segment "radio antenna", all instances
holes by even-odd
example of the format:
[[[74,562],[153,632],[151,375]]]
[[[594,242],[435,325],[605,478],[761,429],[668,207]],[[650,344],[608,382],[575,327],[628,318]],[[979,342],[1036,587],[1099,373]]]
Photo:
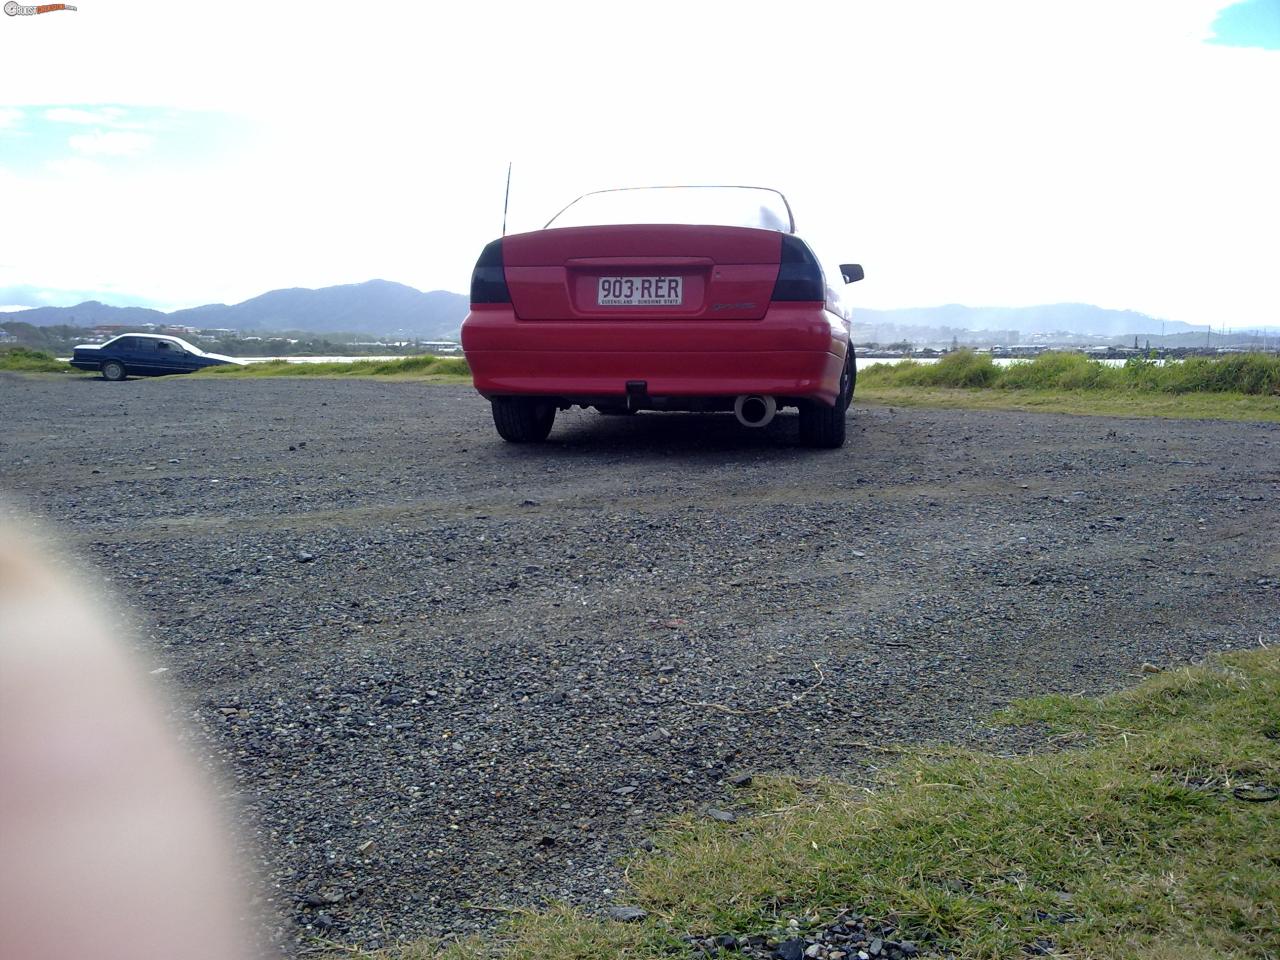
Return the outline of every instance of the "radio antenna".
[[[503,215],[502,236],[505,237],[507,226],[507,218],[509,203],[510,184],[511,180],[512,162],[509,161],[505,195],[504,196],[504,208]]]

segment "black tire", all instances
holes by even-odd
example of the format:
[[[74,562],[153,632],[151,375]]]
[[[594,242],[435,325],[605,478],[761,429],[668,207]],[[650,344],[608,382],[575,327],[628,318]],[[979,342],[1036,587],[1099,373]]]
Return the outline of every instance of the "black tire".
[[[856,369],[848,360],[841,376],[839,395],[833,407],[818,401],[806,401],[801,403],[799,428],[801,444],[808,447],[832,449],[842,447],[846,438],[846,414],[852,398],[854,378],[857,374],[850,372]]]
[[[491,400],[493,420],[499,434],[504,440],[514,443],[533,443],[545,441],[552,428],[556,413],[556,406],[552,401],[536,398],[514,397],[498,397]]]
[[[851,406],[856,386],[856,376],[857,372],[856,363],[856,357],[852,345],[850,345],[847,360],[848,384],[848,388],[846,392],[845,407],[846,411]]]
[[[123,363],[115,360],[109,360],[101,364],[101,371],[103,378],[109,381],[122,381],[126,379],[127,375],[127,371]]]

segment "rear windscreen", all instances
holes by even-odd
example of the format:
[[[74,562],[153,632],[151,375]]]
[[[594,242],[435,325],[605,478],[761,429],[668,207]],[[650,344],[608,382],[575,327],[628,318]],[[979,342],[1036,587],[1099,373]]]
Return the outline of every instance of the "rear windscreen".
[[[580,197],[555,216],[546,226],[550,228],[626,224],[681,224],[750,227],[793,233],[794,225],[789,207],[781,193],[767,188],[728,186],[682,186],[637,188],[601,191]]]

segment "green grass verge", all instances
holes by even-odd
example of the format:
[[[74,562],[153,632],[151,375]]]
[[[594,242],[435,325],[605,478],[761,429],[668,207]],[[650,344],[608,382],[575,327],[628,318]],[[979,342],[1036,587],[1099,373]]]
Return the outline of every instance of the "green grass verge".
[[[1213,358],[1195,357],[1162,364],[1135,357],[1122,366],[1110,366],[1075,353],[1047,353],[1025,362],[998,367],[989,356],[959,350],[934,364],[911,362],[875,365],[858,373],[857,396],[860,400],[907,406],[915,405],[975,409],[1011,409],[1114,416],[1154,416],[1176,418],[1280,421],[1280,355],[1244,354]]]
[[[963,409],[1000,409],[1102,416],[1148,416],[1174,418],[1280,422],[1280,397],[1225,392],[1176,394],[1129,390],[1096,390],[969,389],[949,387],[883,386],[873,383],[864,386],[860,373],[855,401],[898,406],[921,406]]]
[[[655,853],[637,855],[630,863],[627,901],[647,908],[651,916],[637,925],[602,921],[563,907],[519,915],[498,937],[452,945],[444,955],[454,960],[492,955],[524,960],[660,957],[687,953],[681,935],[770,930],[792,917],[828,919],[846,907],[892,922],[906,935],[959,959],[1020,957],[1036,941],[1062,956],[1125,958],[1217,957],[1273,959],[1280,955],[1280,801],[1250,802],[1249,785],[1280,784],[1280,651],[1265,648],[1159,674],[1130,690],[1098,700],[1056,696],[1018,702],[999,718],[1008,724],[1045,723],[1062,749],[1011,759],[957,749],[909,752],[872,794],[839,782],[766,779],[753,790],[754,815],[730,825],[689,816],[660,836]],[[436,957],[437,944],[425,942],[400,951],[354,955],[381,958]]]
[[[963,350],[950,354],[933,365],[909,361],[893,364],[877,364],[858,373],[859,385],[882,387],[935,387],[1073,391],[1125,391],[1174,394],[1224,392],[1265,396],[1280,396],[1280,355],[1256,353],[1214,357],[1194,357],[1162,364],[1140,357],[1133,357],[1122,366],[1111,366],[1075,353],[1045,353],[1032,360],[998,367],[990,357]]]
[[[244,365],[230,365],[211,367],[192,375],[202,377],[248,378],[294,376],[357,377],[452,378],[469,378],[470,371],[465,359],[457,357],[444,358],[427,355],[420,355],[391,360],[363,360],[348,362],[291,363],[281,359]]]
[[[21,347],[0,347],[0,371],[10,371],[34,373],[67,373],[76,371],[68,364],[58,360],[51,354],[44,352]]]

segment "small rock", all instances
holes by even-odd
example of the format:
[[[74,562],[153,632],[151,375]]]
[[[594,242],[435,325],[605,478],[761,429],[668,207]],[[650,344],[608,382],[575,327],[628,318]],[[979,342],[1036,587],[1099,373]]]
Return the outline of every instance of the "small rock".
[[[311,563],[316,559],[313,554],[306,552],[300,552],[296,554],[295,559],[298,563]]]
[[[717,808],[707,808],[706,812],[706,816],[719,822],[732,823],[738,820],[738,815],[732,812]]]
[[[1163,669],[1149,662],[1144,662],[1141,666],[1141,672],[1145,674],[1157,674],[1163,672]]]
[[[647,912],[640,908],[632,906],[615,906],[608,908],[607,912],[609,919],[619,922],[637,922],[643,920],[647,917]]]
[[[635,792],[636,788],[633,786],[625,786],[613,790],[612,793],[616,795],[627,795]]]
[[[882,938],[873,938],[869,944],[867,950],[872,957],[880,955],[883,951],[884,946]]]
[[[375,841],[371,839],[364,841],[357,846],[357,851],[360,853],[366,853],[372,850],[375,845]]]
[[[753,780],[752,774],[748,773],[740,773],[730,778],[727,783],[736,788],[743,788],[752,784]]]
[[[818,957],[822,950],[822,946],[815,942],[804,951],[804,955],[811,960]]]
[[[805,940],[796,938],[779,943],[772,956],[778,960],[802,960],[805,956]]]

